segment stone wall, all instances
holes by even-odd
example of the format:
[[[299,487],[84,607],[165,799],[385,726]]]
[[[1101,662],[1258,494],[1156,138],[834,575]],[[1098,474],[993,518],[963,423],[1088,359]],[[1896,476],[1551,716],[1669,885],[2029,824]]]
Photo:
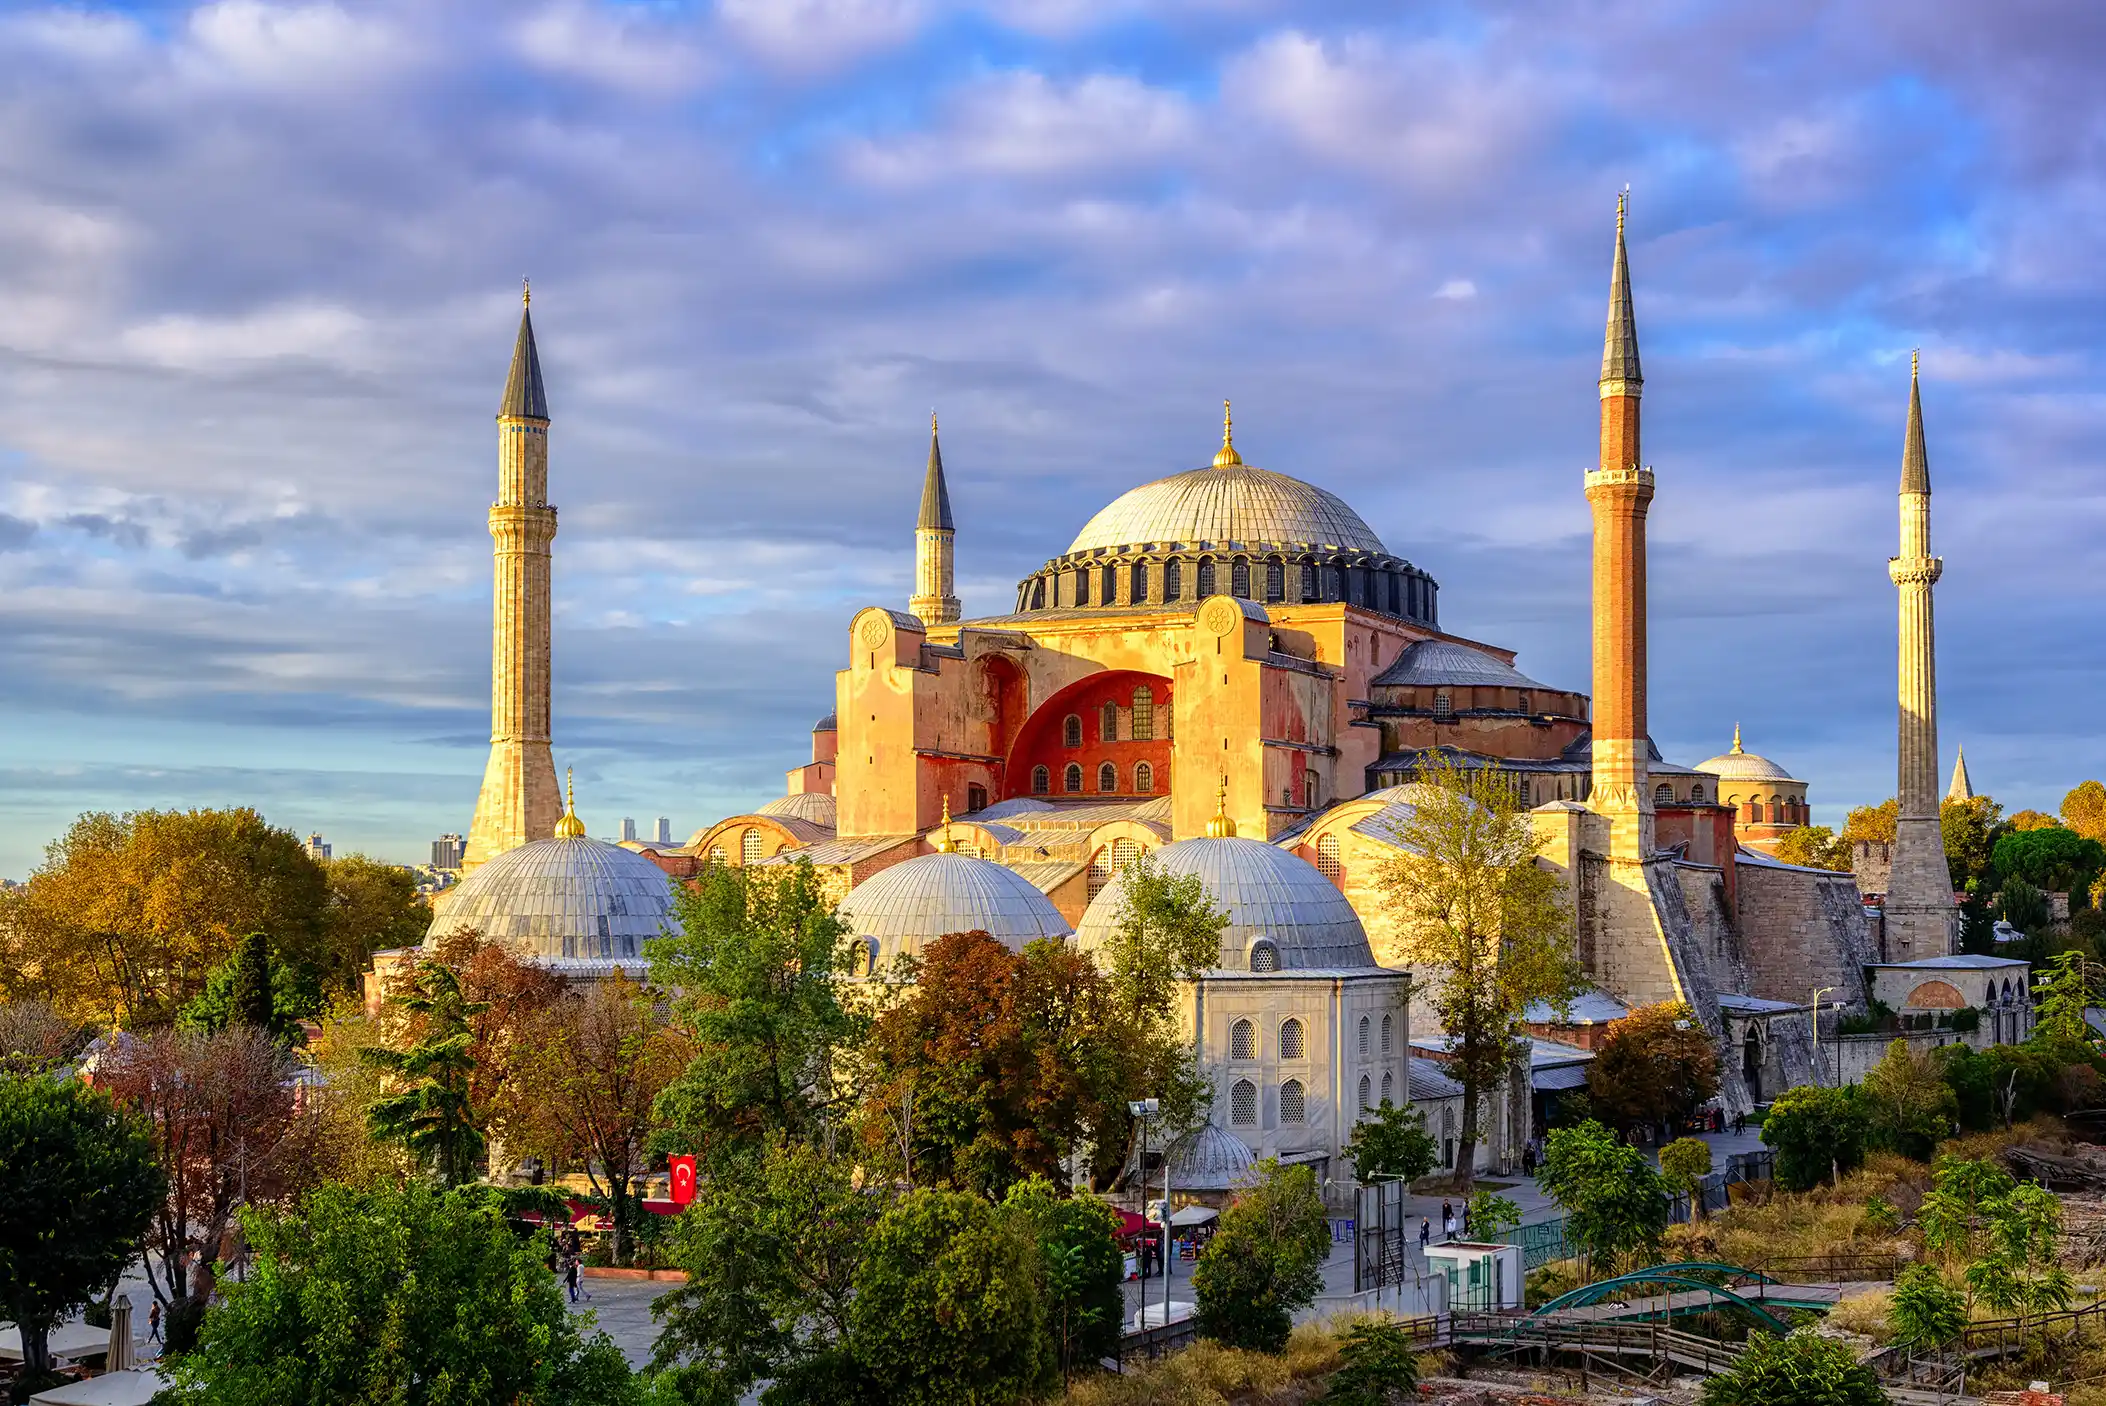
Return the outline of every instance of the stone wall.
[[[1740,936],[1746,960],[1748,995],[1805,1003],[1816,986],[1835,988],[1828,998],[1862,1006],[1865,1000],[1863,967],[1876,959],[1869,927],[1856,886],[1849,875],[1743,858],[1737,860]]]

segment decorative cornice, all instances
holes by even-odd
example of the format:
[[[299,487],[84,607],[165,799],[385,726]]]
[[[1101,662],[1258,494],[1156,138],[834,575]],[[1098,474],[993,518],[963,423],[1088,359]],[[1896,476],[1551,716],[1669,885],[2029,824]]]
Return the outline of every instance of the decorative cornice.
[[[1942,558],[1890,558],[1888,569],[1891,580],[1898,586],[1919,585],[1928,586],[1934,584],[1942,575]]]

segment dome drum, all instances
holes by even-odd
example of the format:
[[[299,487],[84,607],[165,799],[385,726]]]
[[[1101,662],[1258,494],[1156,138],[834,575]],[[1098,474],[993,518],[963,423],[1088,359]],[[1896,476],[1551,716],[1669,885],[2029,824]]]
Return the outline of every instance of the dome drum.
[[[1438,585],[1429,574],[1394,556],[1287,545],[1240,543],[1197,545],[1150,543],[1140,546],[1069,554],[1055,559],[1020,583],[1016,609],[1019,614],[1053,610],[1115,610],[1151,605],[1193,604],[1217,593],[1270,604],[1343,603],[1438,628]]]

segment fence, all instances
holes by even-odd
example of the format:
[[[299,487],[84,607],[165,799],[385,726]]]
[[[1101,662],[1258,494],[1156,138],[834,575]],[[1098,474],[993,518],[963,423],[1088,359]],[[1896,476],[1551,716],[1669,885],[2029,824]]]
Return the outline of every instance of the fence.
[[[1401,1180],[1385,1180],[1357,1188],[1354,1245],[1354,1288],[1356,1292],[1403,1284],[1408,1272],[1408,1248],[1413,1238],[1407,1231],[1414,1219],[1406,1214],[1407,1187]]]
[[[1195,1316],[1123,1333],[1120,1340],[1118,1362],[1122,1370],[1126,1363],[1134,1361],[1152,1361],[1189,1346],[1198,1340],[1198,1324]]]
[[[1521,1248],[1524,1273],[1553,1262],[1573,1257],[1578,1251],[1568,1243],[1566,1218],[1560,1217],[1553,1220],[1524,1224],[1508,1234],[1503,1241]]]

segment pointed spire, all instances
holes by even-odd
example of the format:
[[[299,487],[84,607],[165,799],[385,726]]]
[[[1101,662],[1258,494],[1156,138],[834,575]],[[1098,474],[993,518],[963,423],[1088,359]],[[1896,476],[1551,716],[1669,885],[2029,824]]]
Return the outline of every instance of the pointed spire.
[[[924,486],[916,530],[934,529],[948,531],[955,530],[941,458],[936,413],[931,411],[931,442]]]
[[[531,289],[523,279],[522,294],[522,315],[506,385],[498,416],[502,418],[529,418],[547,420],[549,415],[530,315]]]
[[[1972,799],[1976,794],[1971,783],[1971,778],[1964,759],[1964,746],[1957,749],[1956,761],[1946,799],[1962,801]]]
[[[1632,302],[1625,233],[1628,187],[1618,195],[1617,224],[1609,308],[1605,332],[1604,354],[1600,379],[1604,383],[1620,381],[1638,385],[1643,383]]]
[[[1903,474],[1900,491],[1904,494],[1927,494],[1931,493],[1920,397],[1920,353],[1911,351],[1911,385],[1905,441]]]
[[[586,827],[576,813],[575,804],[574,778],[571,769],[567,767],[565,772],[566,786],[566,809],[555,827],[554,838],[570,839],[586,837]]]
[[[1731,754],[1743,754],[1743,749],[1740,723],[1735,723]]]
[[[1225,775],[1221,780],[1217,800],[1217,813],[1206,823],[1205,834],[1207,838],[1231,838],[1237,835],[1237,827],[1227,811],[1227,779]]]
[[[1241,466],[1244,462],[1233,444],[1233,427],[1231,406],[1229,401],[1224,399],[1223,444],[1214,457],[1212,466],[1219,468]]]

